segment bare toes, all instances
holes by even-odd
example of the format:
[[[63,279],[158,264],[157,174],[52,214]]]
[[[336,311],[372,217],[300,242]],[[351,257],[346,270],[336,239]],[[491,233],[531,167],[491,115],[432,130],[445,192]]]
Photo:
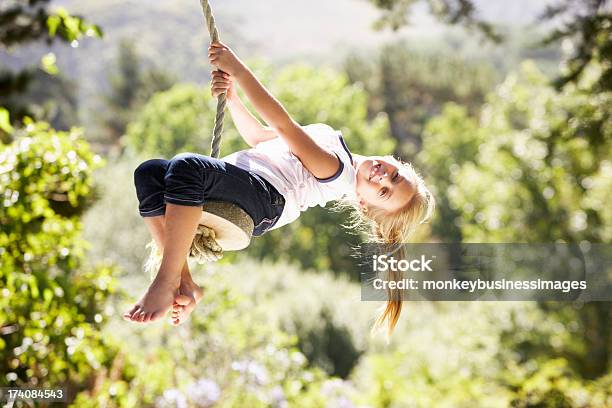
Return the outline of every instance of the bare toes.
[[[177,305],[185,306],[192,302],[194,300],[190,297],[185,295],[179,295],[175,297],[175,303],[179,304]]]
[[[126,320],[131,320],[131,319],[136,311],[138,310],[140,306],[139,305],[135,305],[133,308],[123,314],[124,318],[128,319]]]

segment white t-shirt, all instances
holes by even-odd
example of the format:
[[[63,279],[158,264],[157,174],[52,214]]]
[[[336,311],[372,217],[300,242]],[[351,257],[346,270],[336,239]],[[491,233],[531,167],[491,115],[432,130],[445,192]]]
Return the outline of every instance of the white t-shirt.
[[[353,165],[353,159],[340,132],[324,124],[314,124],[302,127],[320,146],[333,153],[339,158],[340,163],[337,173],[327,179],[318,179],[306,169],[297,157],[290,150],[288,146],[281,137],[259,143],[253,148],[231,154],[221,159],[245,170],[250,171],[262,177],[272,184],[285,198],[285,205],[282,215],[272,229],[278,228],[292,222],[298,218],[301,212],[317,205],[323,207],[330,201],[346,198],[355,199],[355,182],[356,174]]]

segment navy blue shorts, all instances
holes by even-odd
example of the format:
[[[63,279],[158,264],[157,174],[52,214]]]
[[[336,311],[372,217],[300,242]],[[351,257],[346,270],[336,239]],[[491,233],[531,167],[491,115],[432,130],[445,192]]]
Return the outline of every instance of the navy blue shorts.
[[[201,206],[207,201],[223,201],[236,204],[252,217],[255,226],[253,236],[259,236],[275,225],[283,211],[285,199],[268,181],[254,173],[217,159],[195,153],[180,153],[171,159],[150,159],[140,164],[134,171],[134,181],[139,202],[139,212],[142,217],[151,217],[165,214],[166,203],[190,206]]]

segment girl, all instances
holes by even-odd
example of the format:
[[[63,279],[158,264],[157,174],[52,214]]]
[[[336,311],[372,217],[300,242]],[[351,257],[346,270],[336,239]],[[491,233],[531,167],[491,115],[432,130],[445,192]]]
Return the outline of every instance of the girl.
[[[202,291],[191,279],[186,260],[201,215],[202,205],[206,200],[222,200],[238,204],[252,217],[255,225],[254,237],[292,222],[309,207],[317,205],[324,206],[328,201],[340,200],[354,208],[355,219],[370,225],[371,237],[375,242],[394,243],[404,242],[417,225],[429,219],[436,203],[421,178],[410,165],[391,156],[375,157],[362,156],[350,152],[340,133],[323,123],[301,127],[258,80],[244,63],[224,44],[216,42],[209,47],[209,61],[220,70],[212,73],[211,93],[216,97],[225,92],[232,118],[240,134],[252,148],[229,155],[220,160],[193,153],[181,153],[170,160],[154,159],[144,162],[135,170],[134,177],[141,214],[163,256],[159,272],[146,293],[134,307],[123,315],[125,319],[135,322],[150,322],[161,318],[172,308],[173,324],[182,324],[202,297]],[[400,292],[392,292],[383,312],[377,320],[375,327],[387,322],[390,331],[394,328],[402,306]],[[269,127],[265,127],[246,109],[234,88],[234,81],[238,84]]]

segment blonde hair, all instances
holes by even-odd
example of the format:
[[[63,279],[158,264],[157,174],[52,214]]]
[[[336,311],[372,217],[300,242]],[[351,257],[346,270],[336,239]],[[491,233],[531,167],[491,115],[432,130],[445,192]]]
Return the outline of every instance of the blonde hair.
[[[355,202],[341,202],[353,209],[350,222],[346,227],[353,229],[357,228],[363,230],[367,235],[370,242],[382,244],[386,246],[397,246],[396,250],[400,259],[405,258],[406,250],[404,245],[417,229],[419,225],[430,220],[435,208],[435,199],[421,177],[415,170],[411,164],[391,156],[385,156],[384,158],[395,164],[399,169],[404,168],[411,177],[416,189],[415,193],[405,206],[392,213],[377,207],[369,207],[365,211]],[[391,335],[398,321],[402,309],[403,295],[401,289],[387,289],[387,302],[371,329],[373,333],[379,330],[386,322],[387,328],[387,335]],[[381,278],[387,281],[401,281],[401,273],[388,269]]]

